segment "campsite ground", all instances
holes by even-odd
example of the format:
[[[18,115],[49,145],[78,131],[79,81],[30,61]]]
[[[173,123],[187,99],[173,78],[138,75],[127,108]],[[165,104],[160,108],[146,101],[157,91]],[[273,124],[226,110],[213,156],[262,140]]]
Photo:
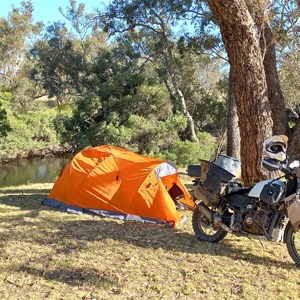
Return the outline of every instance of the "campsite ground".
[[[47,195],[53,184],[32,184],[23,186],[4,188],[0,188],[0,299],[216,299],[300,299],[300,269],[295,266],[288,254],[284,244],[272,243],[264,243],[263,248],[259,242],[228,235],[220,244],[210,244],[197,241],[191,227],[191,213],[185,213],[188,219],[185,224],[176,229],[133,222],[128,222],[86,215],[72,215],[60,212],[41,205],[41,202]]]

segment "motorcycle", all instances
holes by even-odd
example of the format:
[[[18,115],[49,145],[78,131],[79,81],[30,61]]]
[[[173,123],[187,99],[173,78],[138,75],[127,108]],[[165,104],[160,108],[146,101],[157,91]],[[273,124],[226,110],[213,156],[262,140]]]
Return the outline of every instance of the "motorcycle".
[[[263,161],[263,166],[272,171],[280,171],[282,175],[275,179],[265,180],[258,183],[251,187],[244,187],[237,181],[235,175],[217,164],[202,159],[199,168],[199,176],[194,176],[188,168],[188,175],[194,178],[197,185],[194,191],[194,199],[197,205],[193,213],[192,222],[194,233],[200,241],[216,243],[222,240],[228,233],[262,241],[282,242],[286,243],[288,252],[295,263],[300,267],[300,234],[299,230],[300,220],[300,201],[297,196],[300,180],[300,164],[296,162],[288,168],[281,163],[274,164],[274,160],[267,159]],[[233,158],[228,157],[229,160]]]

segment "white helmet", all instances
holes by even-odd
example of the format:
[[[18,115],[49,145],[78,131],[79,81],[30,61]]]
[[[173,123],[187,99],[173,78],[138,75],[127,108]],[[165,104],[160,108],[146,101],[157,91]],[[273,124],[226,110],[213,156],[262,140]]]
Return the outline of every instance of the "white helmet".
[[[264,157],[267,158],[275,159],[281,162],[285,161],[286,159],[286,155],[287,147],[288,137],[284,135],[275,135],[265,141],[265,145],[264,150],[265,148],[265,153]]]

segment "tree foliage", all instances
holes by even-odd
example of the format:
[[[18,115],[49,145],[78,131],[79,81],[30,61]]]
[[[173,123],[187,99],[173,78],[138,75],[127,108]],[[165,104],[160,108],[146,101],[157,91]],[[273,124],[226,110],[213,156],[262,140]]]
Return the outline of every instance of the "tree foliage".
[[[2,103],[0,103],[0,138],[5,137],[6,137],[9,131],[11,131],[11,127],[10,126],[7,118],[7,114],[6,110],[2,108]]]
[[[211,159],[226,132],[229,100],[234,95],[237,102],[243,149],[242,161],[252,181],[259,177],[262,139],[269,134],[272,119],[288,111],[290,136],[297,131],[299,116],[298,60],[299,44],[296,2],[275,0],[271,6],[265,6],[265,1],[207,1],[148,1],[135,0],[127,1],[115,0],[105,9],[87,13],[84,4],[71,0],[67,8],[59,8],[67,23],[52,23],[39,34],[41,24],[34,24],[32,20],[33,5],[30,1],[22,2],[19,8],[13,8],[8,17],[0,19],[0,64],[1,82],[10,92],[10,97],[6,97],[0,109],[0,128],[3,143],[2,154],[71,145],[77,149],[102,144],[112,144],[125,147],[145,154],[160,156],[180,164],[196,162],[201,158]],[[279,83],[273,80],[274,90],[267,78],[276,80],[276,76],[269,76],[277,67],[287,106],[277,105],[270,100],[272,93],[280,91]],[[219,5],[224,12],[227,5],[235,5],[241,15],[246,14],[249,22],[237,20],[232,12],[226,15],[217,15],[213,5]],[[251,40],[256,42],[255,55],[247,56],[253,44],[238,48],[239,44],[244,45]],[[236,37],[232,43],[227,39],[227,32]],[[249,146],[254,154],[248,160]],[[228,94],[229,81],[233,92]],[[225,30],[224,24],[232,29],[230,32]],[[239,32],[244,34],[239,43]],[[258,90],[256,82],[262,83]],[[25,133],[19,138],[20,130]],[[276,44],[269,41],[270,36]],[[231,71],[229,79],[229,61]],[[294,136],[291,140],[296,145]]]
[[[35,34],[38,34],[41,28],[41,23],[34,24],[32,19],[33,5],[31,1],[22,1],[20,8],[13,8],[11,12],[9,13],[8,18],[0,18],[0,84],[7,84],[5,85],[13,84],[16,79],[24,61],[29,47],[28,42],[33,40]]]

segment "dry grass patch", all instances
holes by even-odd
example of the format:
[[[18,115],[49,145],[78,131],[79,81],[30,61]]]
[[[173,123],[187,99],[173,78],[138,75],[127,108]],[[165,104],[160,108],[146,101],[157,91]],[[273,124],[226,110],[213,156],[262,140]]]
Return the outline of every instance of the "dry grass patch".
[[[284,244],[265,243],[263,248],[259,242],[229,235],[220,244],[210,244],[197,241],[191,227],[191,213],[185,213],[188,219],[184,225],[176,229],[134,222],[116,220],[88,215],[69,215],[41,205],[41,202],[47,195],[53,184],[34,184],[0,189],[0,288],[1,299],[216,299],[300,299],[300,271],[291,260]]]

